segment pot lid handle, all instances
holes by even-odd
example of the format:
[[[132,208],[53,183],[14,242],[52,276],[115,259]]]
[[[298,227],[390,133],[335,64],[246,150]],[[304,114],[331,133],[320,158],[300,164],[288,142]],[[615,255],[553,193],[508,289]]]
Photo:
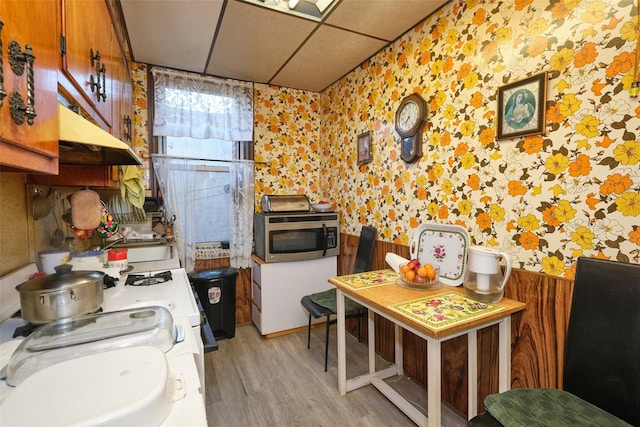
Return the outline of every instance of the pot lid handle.
[[[56,275],[60,275],[68,273],[72,271],[73,266],[70,264],[63,264],[54,267],[55,273]]]

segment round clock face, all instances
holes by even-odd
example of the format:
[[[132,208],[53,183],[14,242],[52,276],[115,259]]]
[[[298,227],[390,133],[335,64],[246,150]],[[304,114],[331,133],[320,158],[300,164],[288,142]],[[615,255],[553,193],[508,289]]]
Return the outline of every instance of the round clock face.
[[[413,128],[416,124],[420,118],[419,115],[419,111],[420,109],[416,102],[410,101],[405,104],[399,114],[397,125],[400,131],[406,132]]]

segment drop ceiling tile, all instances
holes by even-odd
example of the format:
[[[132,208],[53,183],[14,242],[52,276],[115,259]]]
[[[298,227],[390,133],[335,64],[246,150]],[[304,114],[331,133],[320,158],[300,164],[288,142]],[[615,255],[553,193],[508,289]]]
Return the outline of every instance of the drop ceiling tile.
[[[323,90],[382,48],[389,42],[396,39],[448,1],[446,0],[341,0],[319,28],[319,22],[267,8],[259,4],[238,0],[120,0],[135,61],[189,71],[242,80],[276,84],[281,86],[318,91]],[[216,28],[220,20],[220,27],[216,37]]]
[[[378,0],[343,0],[324,21],[328,24],[380,38],[389,41],[393,41],[448,1],[449,0]]]
[[[217,37],[210,63],[207,69],[207,73],[219,76],[264,83],[268,82],[319,23],[282,13],[272,11],[266,8],[232,0],[228,4],[224,13],[224,19]]]
[[[223,2],[222,0],[188,0],[184,1],[166,0],[120,0],[135,61],[160,65],[172,68],[198,72],[204,72],[205,66]]]
[[[350,71],[388,44],[382,40],[372,38],[359,34],[349,32],[331,27],[323,26],[306,42],[296,54],[285,66],[270,83],[283,86],[300,88],[317,92],[324,89]]]

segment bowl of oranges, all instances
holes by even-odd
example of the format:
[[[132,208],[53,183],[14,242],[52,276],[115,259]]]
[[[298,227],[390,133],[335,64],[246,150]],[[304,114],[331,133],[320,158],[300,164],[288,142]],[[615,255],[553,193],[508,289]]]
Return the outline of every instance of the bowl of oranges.
[[[429,263],[422,264],[416,259],[412,259],[407,263],[400,265],[400,277],[396,284],[413,289],[430,290],[440,289],[442,285],[439,280],[439,266],[435,266]]]

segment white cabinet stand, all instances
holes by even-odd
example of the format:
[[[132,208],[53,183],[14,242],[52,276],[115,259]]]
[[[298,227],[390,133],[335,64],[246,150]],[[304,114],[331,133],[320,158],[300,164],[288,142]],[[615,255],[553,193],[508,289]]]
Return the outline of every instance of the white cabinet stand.
[[[252,320],[263,336],[306,326],[308,322],[308,314],[301,305],[300,301],[303,296],[332,288],[327,279],[337,276],[337,256],[327,257],[305,261],[266,263],[254,256],[252,260]]]

